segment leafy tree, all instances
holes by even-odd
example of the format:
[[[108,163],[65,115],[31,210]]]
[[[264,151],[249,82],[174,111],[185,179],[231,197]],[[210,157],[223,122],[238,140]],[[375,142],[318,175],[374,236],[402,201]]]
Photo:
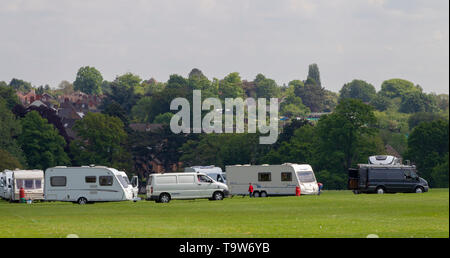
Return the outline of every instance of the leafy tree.
[[[402,97],[404,95],[409,92],[420,92],[422,91],[420,87],[416,86],[411,82],[406,80],[400,79],[392,79],[383,82],[379,93],[383,96],[390,98]]]
[[[153,123],[158,124],[165,124],[169,125],[172,118],[174,114],[170,112],[166,112],[168,113],[161,114],[155,117]]]
[[[381,94],[377,94],[371,101],[370,104],[376,109],[381,112],[385,111],[391,107],[391,102],[389,98]]]
[[[376,91],[374,86],[362,80],[353,80],[353,81],[344,85],[340,91],[340,99],[350,98],[359,99],[364,102],[370,102],[374,99],[376,95]]]
[[[295,88],[295,95],[296,95],[302,99],[303,104],[310,108],[311,112],[320,112],[324,110],[325,94],[325,90],[316,83],[314,79],[309,78],[306,82],[305,82],[303,87],[299,86]]]
[[[317,64],[311,64],[310,66],[309,64],[308,79],[313,79],[319,87],[322,87],[320,76],[320,72]]]
[[[16,138],[21,132],[22,128],[20,123],[6,106],[5,101],[0,98],[0,149],[2,149],[10,155],[14,156],[21,164],[26,165],[26,161],[22,150],[16,140]]]
[[[240,77],[239,73],[235,72],[236,73],[231,73],[224,78],[224,79],[219,82],[219,95],[220,95],[222,99],[229,98],[243,98],[244,96],[243,84]]]
[[[435,187],[442,184],[439,180],[440,177],[437,171],[443,171],[437,168],[433,177],[432,173],[434,168],[442,165],[443,163],[448,162],[449,143],[449,122],[444,120],[436,120],[438,121],[427,122],[423,122],[416,126],[408,139],[408,148],[406,157],[416,164],[418,170],[422,177],[423,177],[429,181],[431,186]]]
[[[81,67],[78,71],[76,77],[76,79],[73,84],[74,86],[74,90],[83,92],[87,94],[102,94],[101,87],[103,79],[103,78],[100,72],[94,67],[84,66],[86,67]]]
[[[402,100],[399,111],[402,112],[406,113],[427,112],[432,112],[436,110],[436,105],[435,100],[431,97],[421,92],[413,91],[414,92],[409,92],[405,93],[402,97]]]
[[[127,114],[120,104],[113,100],[106,105],[102,112],[104,114],[114,117],[118,117],[124,124],[125,128],[127,128],[130,122]]]
[[[199,69],[194,68],[189,74],[189,77],[187,82],[189,86],[190,89],[195,90],[201,90],[202,92],[202,100],[213,97],[216,98],[218,97],[218,85],[214,83],[213,83],[205,76],[203,74]]]
[[[18,141],[24,152],[29,167],[44,170],[50,167],[61,165],[68,165],[70,162],[69,158],[64,151],[64,147],[66,143],[63,137],[59,135],[58,131],[54,127],[53,125],[48,123],[46,119],[42,118],[37,111],[31,111],[21,120],[22,128],[22,132],[18,137]]]
[[[376,131],[373,127],[376,121],[372,108],[359,100],[351,99],[345,99],[340,102],[336,108],[335,112],[330,115],[324,116],[320,119],[317,125],[317,132],[318,140],[315,164],[317,164],[318,170],[326,170],[331,173],[336,173],[342,177],[346,176],[348,168],[352,167],[357,162],[367,157],[366,155],[372,151],[362,151],[363,147],[368,145],[369,140],[374,136]],[[376,147],[376,142],[371,146],[378,151]],[[342,188],[346,186],[341,185]]]
[[[5,85],[0,85],[0,101],[5,101],[6,107],[11,110],[15,105],[19,104],[19,100],[13,87]]]
[[[10,81],[9,86],[10,86],[14,88],[14,90],[19,91],[25,92],[29,92],[32,88],[32,86],[30,82],[28,82],[18,79],[14,78]]]
[[[6,169],[13,170],[17,168],[22,169],[23,167],[23,165],[17,160],[18,159],[7,152],[7,151],[0,149],[0,171],[2,171]]]
[[[294,94],[291,94],[281,103],[280,107],[281,113],[283,116],[292,117],[299,117],[307,115],[310,111],[303,103],[301,98],[294,95]]]
[[[255,79],[254,82],[256,86],[257,96],[259,98],[264,98],[268,99],[273,98],[278,98],[280,94],[280,88],[279,88],[274,80],[266,78],[263,74],[258,74]]]
[[[82,120],[78,120],[73,128],[77,134],[79,138],[71,142],[70,147],[74,162],[77,165],[95,164],[100,165],[111,166],[116,168],[129,169],[131,165],[129,164],[131,159],[130,155],[123,147],[127,139],[127,135],[124,129],[124,124],[119,118],[99,113],[88,113]]]
[[[430,122],[442,119],[444,119],[445,118],[441,115],[436,113],[424,112],[419,112],[411,115],[408,119],[408,123],[409,127],[411,130],[422,122]]]

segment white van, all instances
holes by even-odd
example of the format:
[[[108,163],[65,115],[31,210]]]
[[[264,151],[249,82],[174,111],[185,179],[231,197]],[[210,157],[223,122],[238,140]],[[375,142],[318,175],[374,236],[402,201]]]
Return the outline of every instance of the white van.
[[[180,173],[154,174],[149,176],[148,184],[146,188],[147,192],[147,200],[153,200],[157,202],[167,203],[172,199],[194,199],[207,198],[211,200],[221,200],[228,195],[228,188],[225,184],[217,182],[205,174],[203,173],[195,173],[184,172]]]
[[[6,170],[1,173],[0,178],[1,183],[0,184],[1,197],[6,200],[13,201],[20,201],[20,188],[24,188],[25,198],[27,200],[43,200],[44,198],[43,192],[44,178],[44,174],[42,170]]]
[[[63,166],[50,168],[45,171],[45,200],[50,201],[64,201],[75,202],[81,204],[85,204],[88,202],[95,202],[118,201],[133,200],[138,197],[135,194],[137,185],[131,185],[126,173],[117,169],[100,166],[67,167]]]
[[[297,186],[299,186],[302,194],[318,194],[318,186],[312,167],[309,165],[303,165],[286,163],[281,165],[241,165],[227,166],[226,170],[228,178],[228,185],[231,195],[244,195],[248,194],[249,184],[252,183],[254,190],[254,197],[281,196],[295,195]]]
[[[184,169],[184,172],[196,172],[203,173],[207,175],[216,181],[222,183],[226,184],[226,173],[224,173],[220,167],[216,167],[212,165],[210,166],[196,166],[188,167]]]

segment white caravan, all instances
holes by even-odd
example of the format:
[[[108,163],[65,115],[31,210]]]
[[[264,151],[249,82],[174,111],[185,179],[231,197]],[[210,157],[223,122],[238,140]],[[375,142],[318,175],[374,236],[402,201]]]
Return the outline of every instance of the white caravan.
[[[254,189],[254,197],[280,196],[295,195],[297,186],[299,186],[302,194],[318,194],[318,186],[312,167],[309,165],[303,165],[286,163],[282,165],[241,165],[227,166],[226,170],[228,178],[228,185],[231,195],[244,195],[248,194],[249,184],[251,183]]]
[[[134,200],[138,197],[135,194],[137,186],[131,185],[125,172],[111,168],[100,166],[67,167],[63,166],[50,168],[45,171],[45,199],[48,201],[63,201],[76,202],[80,204],[85,204],[88,202],[98,202],[115,201]]]
[[[188,167],[183,170],[186,172],[196,172],[203,173],[207,175],[216,181],[222,183],[226,184],[226,173],[224,173],[220,167],[216,167],[212,165],[210,166],[198,166]]]
[[[44,178],[44,174],[42,170],[6,170],[1,173],[1,177],[0,180],[2,181],[0,190],[2,191],[1,196],[5,199],[11,201],[20,201],[20,188],[24,188],[25,198],[27,200],[43,200],[44,198],[43,194]]]
[[[196,199],[207,198],[211,200],[221,200],[228,195],[228,189],[227,185],[215,181],[204,173],[195,173],[183,172],[181,173],[153,174],[149,176],[148,184],[146,188],[147,194],[147,200],[152,200],[159,202],[167,203],[172,199]]]

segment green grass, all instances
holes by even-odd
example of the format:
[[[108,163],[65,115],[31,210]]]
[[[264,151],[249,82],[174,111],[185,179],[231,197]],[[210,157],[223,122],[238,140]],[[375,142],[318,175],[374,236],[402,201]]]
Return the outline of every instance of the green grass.
[[[432,189],[429,193],[417,194],[353,195],[350,191],[326,191],[320,196],[280,197],[251,199],[239,197],[229,198],[222,201],[195,200],[191,201],[173,201],[167,204],[159,204],[147,201],[131,202],[98,203],[81,206],[76,204],[57,202],[48,202],[29,204],[12,204],[0,200],[0,237],[65,237],[69,234],[76,234],[80,237],[174,237],[277,238],[300,238],[304,237],[323,238],[327,237],[336,238],[364,238],[371,234],[375,234],[382,238],[396,238],[449,237],[449,189]]]

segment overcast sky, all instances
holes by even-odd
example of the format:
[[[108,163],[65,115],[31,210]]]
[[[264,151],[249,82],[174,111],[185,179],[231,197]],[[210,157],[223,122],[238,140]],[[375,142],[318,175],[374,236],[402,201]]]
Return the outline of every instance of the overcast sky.
[[[221,78],[232,72],[240,72],[242,79],[253,80],[258,73],[262,73],[281,85],[295,79],[306,79],[309,64],[318,63],[324,88],[337,92],[346,83],[354,79],[361,79],[371,83],[378,89],[384,80],[394,78],[404,78],[422,86],[426,92],[449,93],[449,0],[243,0],[70,0],[0,0],[0,79],[9,82],[13,77],[32,82],[36,86],[46,84],[56,87],[62,80],[74,81],[78,69],[82,66],[95,66],[106,80],[113,80],[118,75],[131,72],[146,80],[153,77],[158,81],[167,81],[170,74],[188,75],[192,68],[199,68],[209,78]]]

